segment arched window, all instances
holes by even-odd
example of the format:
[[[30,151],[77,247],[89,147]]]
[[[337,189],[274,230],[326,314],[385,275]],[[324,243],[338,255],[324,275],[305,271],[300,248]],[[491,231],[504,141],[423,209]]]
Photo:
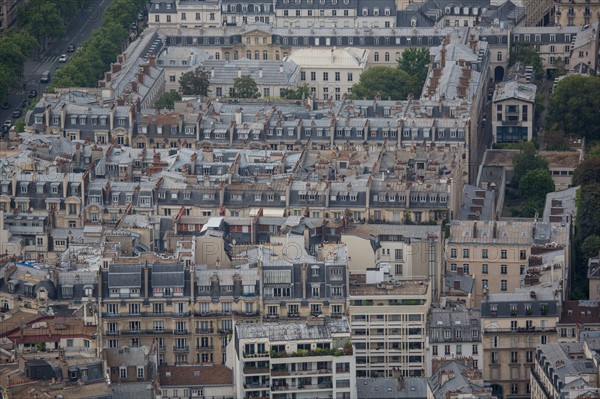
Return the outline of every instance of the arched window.
[[[498,51],[497,54],[497,61],[502,61],[502,52]]]
[[[268,60],[268,53],[265,49],[263,52],[263,58],[261,59],[265,60]]]
[[[275,59],[278,60],[280,60],[280,55],[279,51],[276,51],[275,55]]]
[[[379,54],[380,53],[376,52],[374,54],[374,61],[377,62],[379,61]]]
[[[234,60],[238,60],[239,58],[239,54],[237,50],[235,51],[234,52]]]
[[[390,56],[389,52],[385,52],[384,57],[384,58],[386,62],[390,61]]]
[[[257,49],[257,51],[255,51],[254,55],[254,59],[257,60],[261,59],[260,58],[260,53]]]
[[[246,53],[246,58],[251,59],[252,59],[252,54],[250,50],[247,50]]]
[[[221,53],[217,52],[215,54],[215,60],[220,60],[220,54]]]

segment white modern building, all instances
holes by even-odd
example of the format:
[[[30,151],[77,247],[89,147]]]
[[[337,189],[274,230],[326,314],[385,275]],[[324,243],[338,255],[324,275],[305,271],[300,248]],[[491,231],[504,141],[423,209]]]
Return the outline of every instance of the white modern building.
[[[430,283],[426,280],[400,281],[390,278],[389,270],[384,267],[374,270],[368,270],[366,275],[354,275],[350,277],[349,296],[349,310],[351,319],[352,339],[356,355],[357,377],[424,377],[428,368],[426,358],[427,315],[431,301]]]
[[[310,318],[302,322],[275,322],[251,324],[238,324],[234,330],[234,335],[228,346],[227,364],[234,370],[234,380],[236,384],[235,398],[258,398],[285,399],[339,398],[356,399],[356,379],[355,360],[350,335],[350,328],[346,319]]]

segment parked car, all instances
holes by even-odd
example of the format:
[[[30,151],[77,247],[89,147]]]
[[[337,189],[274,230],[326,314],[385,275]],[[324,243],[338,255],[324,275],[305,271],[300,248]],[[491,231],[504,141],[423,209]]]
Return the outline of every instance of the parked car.
[[[74,52],[76,48],[75,44],[69,44],[69,45],[66,50],[68,52]]]
[[[59,58],[59,62],[64,63],[66,62],[68,58],[67,54],[62,54]]]
[[[15,109],[12,114],[13,119],[14,118],[18,118],[20,117],[22,113],[20,109]]]
[[[26,99],[22,101],[21,106],[23,108],[24,108],[30,105],[31,104],[31,100]]]
[[[10,107],[10,103],[6,101],[2,104],[2,109],[9,109]]]
[[[37,97],[37,90],[31,90],[29,93],[29,98],[33,98]]]

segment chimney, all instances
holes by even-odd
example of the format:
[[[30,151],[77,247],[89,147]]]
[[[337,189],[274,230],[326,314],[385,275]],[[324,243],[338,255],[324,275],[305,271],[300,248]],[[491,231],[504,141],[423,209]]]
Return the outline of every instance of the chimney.
[[[108,72],[105,72],[105,80],[106,82],[110,82],[112,79],[112,73]]]
[[[473,227],[473,233],[472,235],[474,239],[477,238],[477,222],[474,222]]]
[[[211,76],[211,78],[213,78],[215,74],[215,71],[214,66],[211,70],[210,74]]]
[[[280,64],[279,68],[279,72],[282,73],[284,72],[284,68],[283,64]]]
[[[441,61],[441,68],[445,68],[446,62],[446,50],[444,45],[440,51]]]
[[[494,222],[493,227],[492,237],[493,239],[497,239],[497,224],[498,223]]]
[[[301,273],[302,293],[302,298],[306,298],[306,291],[307,277],[307,273],[308,265],[305,263],[303,263],[301,267]]]
[[[137,80],[140,84],[144,84],[144,74],[142,73],[137,73]]]
[[[132,81],[131,83],[131,87],[132,91],[137,93],[138,91],[138,82],[136,81]]]
[[[262,78],[263,76],[263,69],[261,68],[259,68],[259,78]]]
[[[148,57],[148,63],[150,67],[156,67],[156,55],[153,54]]]
[[[142,65],[142,69],[144,74],[147,75],[151,74],[150,73],[149,65]]]
[[[115,63],[111,64],[111,73],[116,73],[120,71],[122,67],[121,64],[113,64]]]
[[[125,56],[123,54],[119,54],[121,55],[118,55],[117,60],[119,64],[123,64],[125,60]]]
[[[239,66],[237,69],[237,77],[240,78],[241,78],[242,74],[241,68]]]
[[[148,263],[146,259],[144,267],[144,297],[147,298],[148,298],[149,294],[148,292],[149,288],[149,274]]]

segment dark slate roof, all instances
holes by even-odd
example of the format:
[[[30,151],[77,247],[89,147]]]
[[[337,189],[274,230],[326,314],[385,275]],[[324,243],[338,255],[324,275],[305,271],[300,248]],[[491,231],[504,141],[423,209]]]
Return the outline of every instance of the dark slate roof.
[[[185,279],[185,272],[183,264],[175,264],[173,265],[155,265],[152,269],[152,287],[183,287]]]
[[[128,287],[141,287],[141,270],[142,266],[138,264],[134,265],[111,265],[109,270],[108,277],[108,284],[109,288]]]

